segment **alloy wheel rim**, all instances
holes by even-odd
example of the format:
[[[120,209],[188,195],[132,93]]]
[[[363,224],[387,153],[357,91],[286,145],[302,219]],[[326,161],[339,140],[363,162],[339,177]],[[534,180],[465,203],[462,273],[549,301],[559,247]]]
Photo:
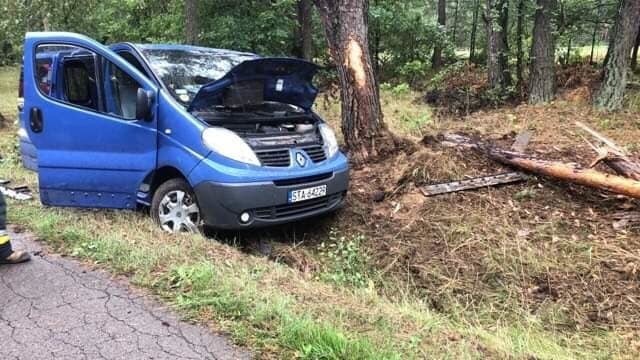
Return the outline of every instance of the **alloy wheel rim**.
[[[200,222],[200,214],[199,209],[193,198],[185,192],[180,190],[174,190],[166,194],[162,199],[158,210],[159,220],[162,229],[171,233],[187,232],[194,233],[198,231],[198,225]]]

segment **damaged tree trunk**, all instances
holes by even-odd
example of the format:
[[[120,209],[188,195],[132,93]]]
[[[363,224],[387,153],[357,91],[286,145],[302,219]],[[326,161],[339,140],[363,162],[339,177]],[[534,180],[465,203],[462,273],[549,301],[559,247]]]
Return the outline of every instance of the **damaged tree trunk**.
[[[581,185],[608,191],[635,198],[640,198],[640,182],[629,178],[605,173],[589,168],[583,168],[576,164],[542,160],[531,157],[521,153],[501,149],[488,143],[476,140],[461,135],[449,134],[444,136],[444,145],[471,149],[485,155],[494,160],[503,164],[536,174]]]
[[[341,89],[342,121],[341,127],[345,142],[352,158],[355,163],[363,163],[372,157],[395,150],[396,146],[395,138],[388,130],[384,123],[369,50],[368,27],[368,0],[313,0],[319,11],[324,27],[332,59],[336,66]]]

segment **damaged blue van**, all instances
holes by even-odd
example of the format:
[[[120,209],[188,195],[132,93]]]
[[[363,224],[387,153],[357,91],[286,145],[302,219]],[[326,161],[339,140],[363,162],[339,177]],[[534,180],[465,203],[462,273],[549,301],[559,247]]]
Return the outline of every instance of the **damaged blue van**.
[[[311,82],[319,67],[309,62],[288,58],[265,58],[249,53],[180,45],[149,45],[122,43],[107,47],[85,36],[71,33],[34,32],[26,34],[22,80],[21,141],[38,173],[41,203],[52,206],[132,209],[148,205],[152,218],[167,232],[197,231],[203,226],[225,229],[240,229],[285,223],[333,211],[343,206],[348,186],[348,161],[339,149],[334,132],[312,109],[318,91]]]

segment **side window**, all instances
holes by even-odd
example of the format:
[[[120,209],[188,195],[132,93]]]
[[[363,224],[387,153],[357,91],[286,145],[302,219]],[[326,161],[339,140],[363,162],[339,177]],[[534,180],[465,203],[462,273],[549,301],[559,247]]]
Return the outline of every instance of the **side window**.
[[[35,63],[33,64],[36,84],[41,93],[48,96],[75,106],[97,111],[101,110],[96,71],[96,55],[91,51],[78,47],[67,45],[46,44],[37,46]]]
[[[105,84],[105,100],[107,112],[129,120],[136,120],[136,108],[137,90],[142,87],[129,75],[114,64],[110,62],[106,62],[105,76],[108,80]]]
[[[36,69],[37,85],[42,91],[44,93],[49,95],[51,91],[52,78],[51,80],[52,72],[52,57],[44,57],[36,60]]]
[[[63,61],[63,72],[64,98],[72,104],[98,111],[97,86],[95,79],[95,69],[93,57],[87,57],[78,59],[68,58]]]
[[[69,45],[45,44],[37,46],[34,67],[36,85],[42,94],[63,102],[82,108],[115,116],[129,120],[136,120],[136,106],[137,92],[141,85],[124,71],[108,60],[87,49]],[[142,68],[139,62],[133,65]]]

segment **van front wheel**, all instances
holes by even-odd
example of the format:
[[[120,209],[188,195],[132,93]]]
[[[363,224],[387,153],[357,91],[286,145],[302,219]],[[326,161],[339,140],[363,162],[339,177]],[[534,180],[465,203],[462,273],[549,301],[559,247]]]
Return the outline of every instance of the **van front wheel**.
[[[199,208],[194,194],[188,183],[182,179],[176,178],[167,181],[160,185],[155,192],[153,198],[150,211],[153,219],[164,230],[171,233],[188,232],[194,233],[198,232],[201,220]]]

